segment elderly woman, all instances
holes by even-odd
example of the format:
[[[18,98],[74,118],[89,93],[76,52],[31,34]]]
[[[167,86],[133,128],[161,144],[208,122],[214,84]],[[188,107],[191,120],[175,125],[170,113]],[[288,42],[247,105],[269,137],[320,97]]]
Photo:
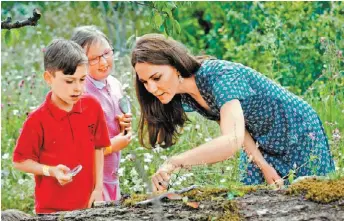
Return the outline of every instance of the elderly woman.
[[[136,72],[136,87],[137,95],[141,108],[139,131],[140,143],[144,143],[144,132],[148,131],[150,145],[161,144],[164,148],[173,145],[178,134],[178,128],[183,126],[187,119],[186,112],[196,111],[207,118],[218,122],[221,129],[220,136],[204,144],[168,159],[152,177],[154,190],[163,190],[167,188],[171,173],[179,168],[202,164],[210,164],[225,160],[231,157],[243,147],[241,154],[241,166],[246,167],[242,172],[242,182],[246,184],[259,184],[265,181],[269,184],[283,185],[283,177],[296,168],[296,177],[314,174],[323,175],[334,170],[334,164],[330,151],[327,138],[320,120],[313,108],[298,97],[278,85],[257,71],[237,63],[221,60],[192,56],[182,44],[170,38],[157,34],[148,34],[138,39],[132,53],[132,65]]]

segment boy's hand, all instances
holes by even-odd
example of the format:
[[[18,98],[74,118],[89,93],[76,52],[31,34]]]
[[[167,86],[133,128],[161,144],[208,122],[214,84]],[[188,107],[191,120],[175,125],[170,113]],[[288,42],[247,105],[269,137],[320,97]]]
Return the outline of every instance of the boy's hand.
[[[103,201],[103,197],[102,190],[100,189],[94,189],[89,200],[88,204],[88,208],[91,208],[93,202],[98,201]]]
[[[50,168],[50,174],[57,179],[60,184],[60,185],[64,185],[72,181],[72,176],[67,173],[71,170],[66,166],[61,164],[58,165]]]
[[[121,128],[121,132],[123,132],[125,130],[129,131],[130,130],[131,130],[132,115],[131,113],[127,113],[125,114],[117,115],[116,117],[118,120]]]

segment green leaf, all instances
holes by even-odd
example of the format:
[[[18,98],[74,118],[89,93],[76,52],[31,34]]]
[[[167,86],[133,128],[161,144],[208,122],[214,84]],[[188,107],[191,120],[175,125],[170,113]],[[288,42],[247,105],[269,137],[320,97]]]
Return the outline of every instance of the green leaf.
[[[14,40],[19,40],[20,36],[20,32],[19,34],[20,30],[21,29],[12,29],[14,30],[10,30],[12,31],[12,35],[14,38]]]
[[[170,18],[173,18],[172,12],[171,9],[170,9],[166,7],[165,6],[162,10],[162,11],[167,13]]]
[[[181,29],[180,25],[178,21],[174,19],[173,22],[173,26],[175,30],[176,28],[176,33],[179,34],[181,33]]]
[[[295,178],[294,170],[290,170],[288,176],[288,180],[290,185],[294,180]]]
[[[163,19],[161,15],[159,14],[161,13],[155,13],[154,17],[154,21],[156,26],[156,28],[158,28],[162,25],[163,21]]]
[[[5,41],[6,45],[10,45],[11,41],[12,41],[11,30],[7,30],[7,32],[5,34]]]

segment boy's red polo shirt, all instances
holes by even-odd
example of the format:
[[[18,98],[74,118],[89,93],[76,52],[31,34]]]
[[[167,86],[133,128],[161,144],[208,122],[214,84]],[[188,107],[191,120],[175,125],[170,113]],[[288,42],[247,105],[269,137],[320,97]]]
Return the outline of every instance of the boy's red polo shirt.
[[[94,157],[95,153],[95,148],[102,148],[110,145],[110,142],[102,108],[96,99],[88,95],[83,95],[70,112],[65,111],[60,109],[51,102],[51,92],[49,92],[44,103],[38,109],[31,113],[25,122],[15,148],[13,156],[13,162],[21,162],[28,159],[31,159],[42,164],[53,166],[60,164],[65,165],[71,169],[80,164],[84,167],[73,179],[73,181],[63,186],[59,184],[56,178],[43,176],[35,176],[36,187],[35,188],[35,205],[36,213],[49,213],[59,211],[82,209],[87,207],[88,201],[95,185]]]

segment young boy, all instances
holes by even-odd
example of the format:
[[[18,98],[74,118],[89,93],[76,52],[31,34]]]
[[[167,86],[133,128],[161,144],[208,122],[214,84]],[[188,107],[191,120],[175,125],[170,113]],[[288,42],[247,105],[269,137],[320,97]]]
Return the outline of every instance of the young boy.
[[[102,108],[96,100],[88,95],[83,95],[84,83],[88,67],[88,60],[82,48],[78,44],[67,40],[59,39],[53,41],[46,49],[44,55],[44,79],[52,90],[47,94],[45,102],[36,110],[30,114],[24,124],[13,154],[14,167],[18,169],[35,175],[35,207],[36,213],[47,213],[70,210],[83,209],[91,206],[92,202],[102,200],[103,180],[103,147],[111,146]],[[73,177],[69,170],[79,165],[83,166],[81,171]]]

